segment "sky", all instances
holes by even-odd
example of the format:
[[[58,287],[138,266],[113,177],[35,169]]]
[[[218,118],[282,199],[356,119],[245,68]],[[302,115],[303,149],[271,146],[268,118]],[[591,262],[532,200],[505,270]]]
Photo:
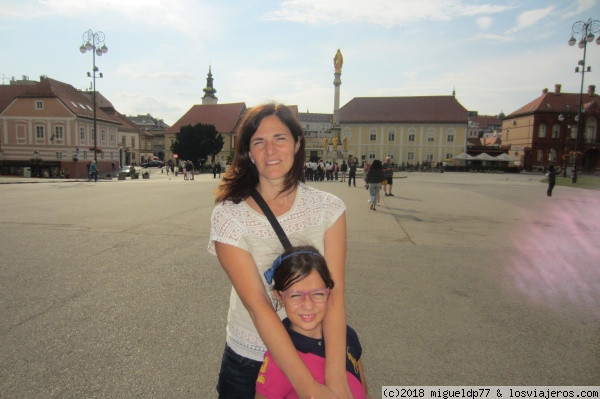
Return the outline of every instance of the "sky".
[[[242,102],[250,107],[270,100],[297,106],[301,112],[334,113],[333,56],[339,48],[344,58],[341,80],[340,107],[356,97],[450,95],[455,91],[457,100],[467,109],[483,115],[509,114],[539,96],[545,87],[553,91],[555,83],[562,84],[562,92],[579,93],[582,76],[574,71],[579,60],[583,59],[583,50],[567,44],[576,22],[600,19],[599,0],[231,0],[104,0],[97,2],[74,0],[0,0],[0,76],[4,85],[23,76],[36,81],[42,75],[70,84],[79,89],[89,89],[92,83],[87,74],[93,67],[92,52],[81,54],[82,35],[89,30],[103,33],[108,52],[95,60],[103,78],[96,80],[96,88],[124,115],[150,114],[172,125],[194,105],[201,103],[210,65],[220,104]],[[589,84],[596,84],[600,93],[600,47],[593,41],[587,48],[586,65],[592,66],[592,73],[585,73],[584,92]]]

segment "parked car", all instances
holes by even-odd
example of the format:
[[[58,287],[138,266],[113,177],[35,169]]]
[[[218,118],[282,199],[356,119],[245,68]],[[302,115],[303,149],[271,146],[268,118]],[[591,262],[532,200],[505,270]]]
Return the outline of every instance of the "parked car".
[[[152,167],[162,167],[164,166],[164,162],[157,160],[152,160],[141,164],[141,167],[145,168]]]
[[[128,166],[124,166],[119,170],[118,175],[119,176],[131,177],[133,173],[139,175],[139,173],[134,166],[130,165],[126,165]]]

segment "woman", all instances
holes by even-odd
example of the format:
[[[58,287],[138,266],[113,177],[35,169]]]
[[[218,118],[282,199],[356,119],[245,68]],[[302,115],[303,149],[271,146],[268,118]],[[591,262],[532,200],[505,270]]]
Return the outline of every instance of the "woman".
[[[345,374],[346,340],[346,321],[344,299],[344,280],[346,245],[345,205],[339,198],[306,186],[303,182],[304,148],[305,144],[301,126],[286,106],[278,104],[265,104],[249,109],[238,128],[235,157],[216,192],[216,204],[212,217],[209,251],[215,254],[232,283],[227,326],[227,343],[223,357],[217,389],[221,398],[253,398],[256,378],[267,348],[290,381],[300,398],[352,398]],[[258,191],[277,218],[293,245],[312,245],[324,254],[336,285],[328,299],[329,311],[324,321],[324,335],[326,339],[326,386],[316,382],[297,353],[285,328],[281,322],[284,312],[276,313],[263,273],[282,252],[283,248],[271,225],[250,195],[254,189]]]
[[[379,160],[374,160],[369,169],[366,179],[368,186],[370,197],[370,210],[376,210],[376,205],[378,200],[378,196],[381,188],[381,183],[385,178],[381,161]]]

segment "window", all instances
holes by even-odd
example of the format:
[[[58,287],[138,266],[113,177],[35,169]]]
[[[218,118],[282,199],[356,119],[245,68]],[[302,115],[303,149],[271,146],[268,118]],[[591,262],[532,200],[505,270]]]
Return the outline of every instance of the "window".
[[[389,129],[388,132],[388,141],[392,141],[391,142],[395,141],[395,136],[396,132],[395,129]]]
[[[571,139],[575,139],[577,135],[577,126],[572,126],[570,129],[570,137]]]
[[[543,162],[543,151],[542,149],[538,149],[537,152],[537,161],[539,162]]]
[[[587,126],[585,132],[585,136],[584,141],[585,139],[585,143],[594,143],[596,140],[595,130],[595,126]]]
[[[35,110],[42,110],[44,109],[44,105],[43,101],[39,100],[36,100],[35,103]]]
[[[454,142],[455,129],[448,129],[447,134],[447,142]]]
[[[411,142],[415,142],[416,134],[416,129],[412,128],[408,130],[408,141]]]
[[[105,142],[106,140],[106,133],[105,129],[102,129],[101,132],[101,138],[102,142]]]
[[[96,136],[94,128],[91,129],[92,133],[91,135],[91,139],[95,144],[96,140]]]
[[[151,150],[151,143],[149,140],[147,143],[147,150]]]
[[[85,129],[84,127],[80,127],[80,139],[81,141],[85,141],[86,139]]]
[[[89,152],[84,150],[83,153],[83,159],[87,159],[87,152]]]
[[[546,136],[546,125],[544,124],[540,124],[538,130],[538,137],[541,138],[545,138]]]
[[[135,148],[135,139],[133,136],[131,139],[131,144],[132,148]]]
[[[549,155],[549,161],[554,162],[557,160],[557,150],[555,149],[551,149]]]
[[[433,153],[427,153],[426,156],[426,160],[429,161],[433,161]]]
[[[64,134],[63,127],[61,126],[56,126],[55,129],[55,139],[57,139],[61,140],[64,138]]]
[[[370,141],[376,141],[377,137],[377,130],[375,128],[371,128],[370,131]]]
[[[56,152],[56,159],[60,159],[58,160],[62,159],[62,152]]]
[[[39,139],[43,139],[44,137],[44,127],[42,126],[36,126],[36,138]]]
[[[451,159],[455,156],[451,153],[446,153],[445,158],[446,159]]]
[[[122,138],[122,145],[126,146],[126,138],[124,135]]]
[[[429,128],[427,131],[427,142],[434,142],[435,140],[435,130],[433,128]]]
[[[110,141],[111,145],[114,144],[115,140],[115,136],[114,132],[111,132],[110,135]]]
[[[371,161],[375,159],[375,157],[376,157],[374,152],[370,152],[369,155],[369,160],[371,160]]]
[[[554,124],[552,130],[552,138],[554,139],[558,139],[560,134],[560,128],[558,124]]]
[[[407,157],[408,160],[414,160],[414,152],[408,152]]]

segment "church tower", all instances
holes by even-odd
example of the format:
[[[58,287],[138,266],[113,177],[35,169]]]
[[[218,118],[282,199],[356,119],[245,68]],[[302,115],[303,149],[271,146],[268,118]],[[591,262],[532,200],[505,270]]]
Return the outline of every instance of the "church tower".
[[[218,103],[218,99],[215,95],[216,91],[213,86],[213,79],[211,70],[211,66],[209,64],[209,71],[207,77],[207,82],[206,86],[203,90],[205,94],[202,98],[202,105],[209,104],[216,104]]]

